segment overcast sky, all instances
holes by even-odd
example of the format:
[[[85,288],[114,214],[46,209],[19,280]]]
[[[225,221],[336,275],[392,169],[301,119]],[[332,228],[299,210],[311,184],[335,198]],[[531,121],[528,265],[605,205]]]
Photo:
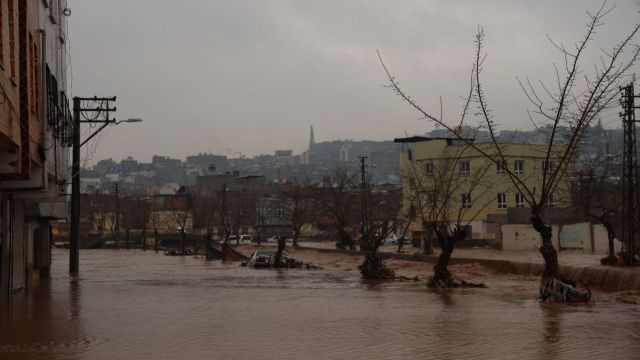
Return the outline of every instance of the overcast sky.
[[[153,154],[180,157],[204,151],[236,157],[241,152],[248,156],[292,148],[297,154],[307,148],[310,124],[314,126],[317,141],[340,139],[388,140],[408,134],[421,134],[433,128],[390,91],[375,51],[380,50],[388,67],[400,79],[401,85],[425,107],[439,112],[439,96],[444,100],[445,116],[455,117],[461,109],[459,97],[467,90],[477,28],[482,25],[486,33],[487,58],[483,75],[487,97],[502,128],[532,129],[525,111],[528,104],[516,81],[516,76],[548,80],[553,73],[553,62],[560,58],[545,36],[570,44],[578,39],[588,19],[584,11],[598,8],[601,1],[426,1],[321,0],[315,1],[113,0],[68,0],[72,13],[69,19],[74,96],[117,95],[117,118],[142,117],[142,124],[123,124],[106,132],[95,151],[87,147],[91,163],[103,158],[119,160],[129,155],[148,162]],[[619,1],[606,26],[597,34],[595,50],[621,38],[640,18],[635,0]],[[618,125],[615,112],[604,116],[605,124]]]

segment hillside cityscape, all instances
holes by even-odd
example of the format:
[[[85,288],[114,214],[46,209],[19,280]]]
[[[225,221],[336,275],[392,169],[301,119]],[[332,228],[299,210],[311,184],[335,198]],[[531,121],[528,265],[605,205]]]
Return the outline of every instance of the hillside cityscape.
[[[402,144],[393,141],[349,140],[315,141],[314,130],[312,126],[309,135],[309,145],[307,150],[299,154],[294,154],[293,150],[277,150],[272,154],[267,154],[250,157],[229,158],[224,155],[201,153],[188,156],[184,160],[162,155],[154,155],[150,163],[141,162],[131,157],[117,161],[110,159],[98,160],[94,166],[82,168],[81,189],[82,193],[95,193],[112,194],[115,184],[119,183],[121,194],[140,196],[159,194],[173,194],[182,186],[195,185],[197,177],[212,175],[261,176],[268,183],[286,182],[291,183],[320,183],[335,173],[336,169],[341,168],[357,174],[360,170],[360,157],[367,157],[369,180],[376,184],[402,185],[401,161]],[[583,156],[595,155],[589,152],[604,151],[619,158],[622,153],[623,132],[621,128],[605,129],[599,121],[586,135],[583,146],[585,150]],[[549,133],[543,129],[525,131],[513,131],[503,130],[497,138],[502,142],[529,144],[544,144],[549,137]],[[429,138],[437,138],[450,136],[445,128],[427,132],[423,136]],[[476,142],[489,142],[489,134],[484,130],[474,136]]]

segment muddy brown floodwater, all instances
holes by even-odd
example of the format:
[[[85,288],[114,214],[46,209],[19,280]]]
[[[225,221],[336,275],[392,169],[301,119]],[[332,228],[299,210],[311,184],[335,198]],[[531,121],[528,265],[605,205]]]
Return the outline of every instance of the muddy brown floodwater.
[[[51,280],[39,282],[25,295],[15,296],[11,304],[0,309],[0,359],[278,359],[548,359],[640,359],[640,308],[636,305],[605,302],[588,305],[543,304],[534,300],[535,294],[490,284],[491,288],[462,290],[440,293],[427,290],[421,282],[363,283],[355,272],[328,270],[253,270],[192,257],[169,257],[151,252],[95,250],[81,252],[81,276],[71,280],[66,273],[68,252],[54,250],[54,266]]]

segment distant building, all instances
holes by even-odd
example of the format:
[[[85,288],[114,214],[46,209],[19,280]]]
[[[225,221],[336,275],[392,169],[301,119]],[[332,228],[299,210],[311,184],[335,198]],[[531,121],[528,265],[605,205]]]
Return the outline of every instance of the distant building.
[[[228,160],[226,156],[203,153],[186,157],[186,164],[190,165],[199,170],[200,174],[203,175],[211,174],[222,171],[226,170],[228,166]]]

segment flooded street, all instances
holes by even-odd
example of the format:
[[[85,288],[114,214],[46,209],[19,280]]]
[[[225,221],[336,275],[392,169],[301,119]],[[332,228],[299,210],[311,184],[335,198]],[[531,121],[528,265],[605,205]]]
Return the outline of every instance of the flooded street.
[[[0,359],[404,359],[429,358],[464,359],[468,358],[571,359],[633,359],[640,355],[640,308],[635,305],[602,302],[591,306],[536,303],[531,293],[513,293],[499,288],[459,290],[443,293],[428,291],[422,283],[406,282],[364,284],[354,272],[323,270],[255,270],[242,268],[236,263],[226,265],[191,257],[170,257],[151,252],[95,250],[81,252],[81,277],[71,281],[66,273],[68,252],[55,250],[52,281],[41,282],[26,294],[15,296],[9,309],[3,307],[0,319]]]

